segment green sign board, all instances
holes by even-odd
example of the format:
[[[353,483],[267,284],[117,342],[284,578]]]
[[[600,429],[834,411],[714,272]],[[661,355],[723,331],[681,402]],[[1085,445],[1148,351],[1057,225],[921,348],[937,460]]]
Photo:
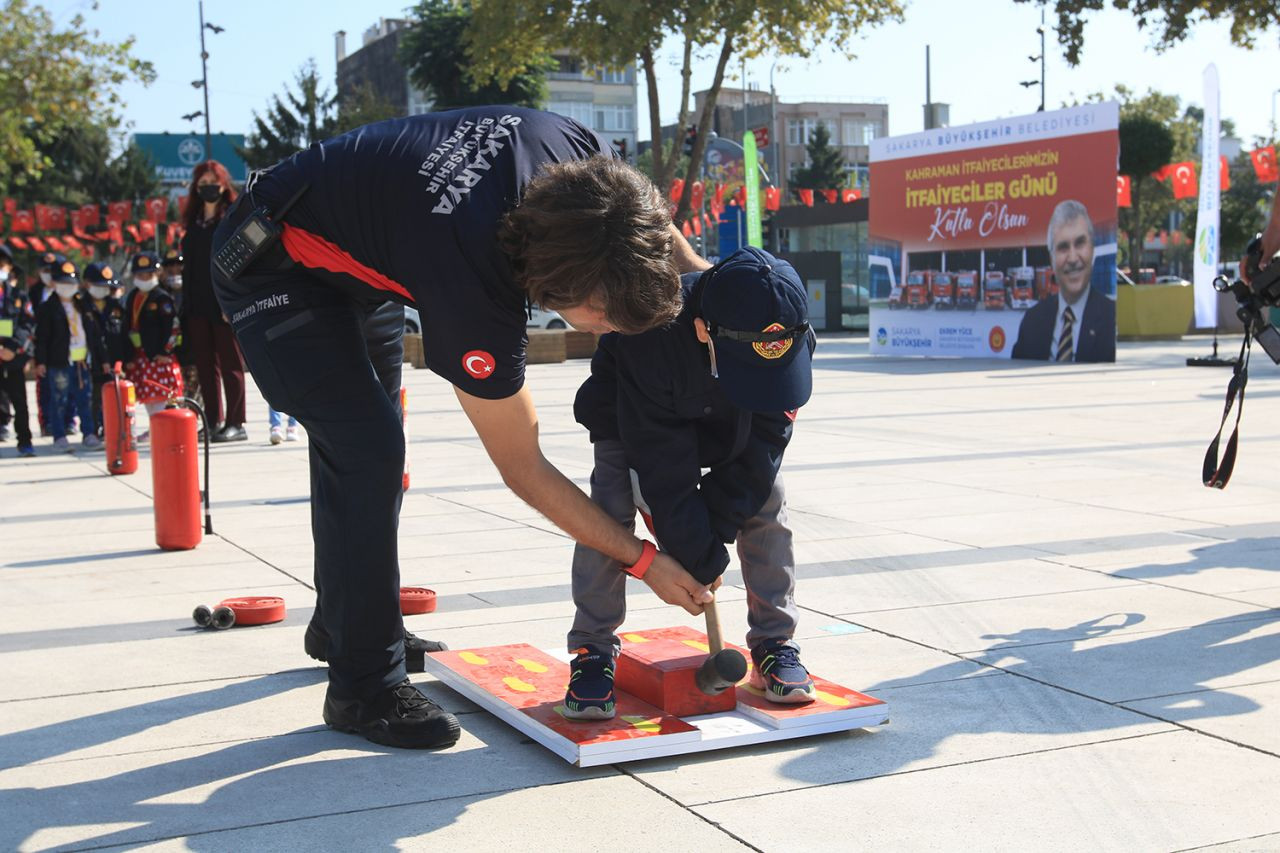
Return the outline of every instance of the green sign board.
[[[223,164],[228,170],[233,181],[242,182],[248,177],[248,170],[243,158],[236,153],[236,149],[245,145],[244,134],[212,134],[210,150],[206,150],[205,137],[200,134],[140,133],[133,136],[132,141],[150,155],[158,178],[166,185],[184,185],[190,183],[194,166],[204,160],[213,159]]]
[[[743,135],[744,163],[744,172],[746,213],[747,245],[758,248],[763,248],[759,178],[759,169],[755,135],[749,130]]]

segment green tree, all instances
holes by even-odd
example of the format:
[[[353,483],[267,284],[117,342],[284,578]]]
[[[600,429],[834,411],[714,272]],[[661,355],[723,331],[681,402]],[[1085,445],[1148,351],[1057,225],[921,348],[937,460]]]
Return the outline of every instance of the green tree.
[[[481,81],[469,75],[465,39],[473,17],[472,4],[466,0],[421,0],[412,12],[412,26],[400,39],[399,58],[408,70],[413,83],[433,99],[435,110],[490,104],[512,104],[536,108],[544,106],[547,100],[546,73],[555,66],[549,50],[544,48],[530,52],[524,68],[499,82],[493,78]]]
[[[1275,0],[1109,0],[1114,8],[1130,12],[1136,17],[1139,27],[1157,26],[1161,28],[1156,39],[1157,50],[1167,49],[1188,37],[1191,27],[1201,21],[1231,20],[1231,40],[1238,46],[1250,49],[1254,47],[1257,37],[1280,20],[1280,3]],[[1057,28],[1059,41],[1064,48],[1069,65],[1078,65],[1084,42],[1085,16],[1105,7],[1107,0],[1054,0],[1054,10],[1058,20]],[[1022,4],[1033,0],[1017,0]],[[1034,0],[1042,5],[1046,0]]]
[[[337,107],[337,116],[335,133],[341,133],[368,124],[400,116],[403,110],[388,100],[377,95],[372,86],[366,83],[353,88],[350,92],[339,96]]]
[[[38,184],[28,184],[17,187],[12,195],[23,205],[45,202],[75,205],[121,199],[146,198],[159,192],[160,186],[150,155],[135,145],[129,145],[117,154],[113,150],[116,137],[103,126],[95,124],[66,125],[58,136],[38,149],[40,156],[50,164]]]
[[[264,116],[254,112],[254,126],[246,140],[246,145],[237,151],[251,168],[261,168],[272,165],[313,144],[333,136],[337,129],[336,100],[320,80],[314,60],[310,58],[298,71],[294,80],[294,89],[287,88],[283,94],[273,96]]]
[[[1143,208],[1143,189],[1149,184],[1160,185],[1151,175],[1169,163],[1174,147],[1173,134],[1164,123],[1147,114],[1122,115],[1119,126],[1120,153],[1119,160],[1119,173],[1131,177],[1131,207],[1127,210],[1121,209],[1120,226],[1127,231],[1129,239],[1128,262],[1134,276],[1141,265],[1142,247],[1148,224],[1153,221],[1150,211]]]
[[[818,47],[831,44],[850,57],[854,37],[864,28],[902,16],[902,0],[726,0],[654,0],[645,4],[627,0],[473,0],[474,18],[465,38],[474,78],[505,80],[527,69],[541,52],[565,47],[589,63],[614,68],[624,67],[638,57],[645,72],[651,140],[661,140],[657,57],[666,37],[675,36],[682,46],[681,91],[677,128],[688,125],[693,55],[707,49],[716,55],[716,67],[710,82],[675,219],[679,224],[688,216],[692,190],[731,56],[747,59],[757,56],[809,57]],[[652,145],[652,172],[660,189],[666,191],[675,176],[676,161],[663,145]]]
[[[20,0],[7,0],[0,7],[0,187],[9,193],[40,180],[51,164],[44,152],[66,128],[97,124],[111,130],[120,126],[122,102],[117,89],[131,78],[148,85],[156,77],[152,65],[133,56],[133,38],[118,44],[101,42],[98,32],[87,30],[82,16],[77,15],[64,27],[58,27],[46,8]]]
[[[809,165],[796,170],[791,183],[794,187],[819,190],[840,188],[846,186],[847,178],[844,168],[844,160],[838,149],[830,144],[831,135],[825,124],[820,122],[811,134],[806,146],[807,157]]]

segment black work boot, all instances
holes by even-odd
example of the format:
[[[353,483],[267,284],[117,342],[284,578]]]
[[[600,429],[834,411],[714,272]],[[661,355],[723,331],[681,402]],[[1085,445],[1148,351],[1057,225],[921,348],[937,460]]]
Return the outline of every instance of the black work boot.
[[[448,650],[447,646],[444,642],[427,640],[420,638],[405,630],[405,661],[407,671],[418,673],[424,671],[424,658],[427,653]],[[323,627],[313,620],[309,624],[304,637],[304,649],[311,658],[323,662],[327,661],[327,649],[328,636]]]
[[[337,730],[361,735],[371,742],[396,748],[417,749],[447,747],[457,743],[461,731],[458,719],[426,697],[420,690],[405,679],[401,684],[387,688],[371,699],[344,698],[330,685],[324,702],[323,717],[326,724]]]

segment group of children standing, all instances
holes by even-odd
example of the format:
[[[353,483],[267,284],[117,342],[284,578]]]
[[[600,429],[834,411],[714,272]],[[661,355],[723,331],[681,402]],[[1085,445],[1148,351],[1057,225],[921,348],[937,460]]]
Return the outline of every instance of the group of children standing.
[[[13,279],[13,256],[6,246],[0,249],[0,362],[3,366],[0,389],[10,405],[20,456],[35,456],[23,372],[28,361],[33,362],[40,433],[52,437],[55,448],[69,452],[73,449],[68,436],[80,432],[85,449],[101,448],[102,387],[109,382],[118,363],[150,415],[161,409],[167,400],[184,396],[186,389],[179,355],[181,344],[180,308],[183,256],[173,249],[162,259],[152,251],[137,252],[128,264],[129,292],[109,263],[93,262],[82,269],[58,252],[42,255],[37,279],[25,293]],[[0,438],[7,438],[7,421],[0,430]],[[144,432],[137,439],[144,443],[150,436]]]

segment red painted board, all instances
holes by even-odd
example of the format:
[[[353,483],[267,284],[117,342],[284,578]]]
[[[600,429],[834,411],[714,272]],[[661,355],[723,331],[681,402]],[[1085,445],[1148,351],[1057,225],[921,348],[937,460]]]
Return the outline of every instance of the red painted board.
[[[697,733],[694,727],[628,694],[617,692],[615,719],[602,721],[573,721],[565,719],[560,712],[568,679],[568,665],[527,644],[512,645],[433,653],[433,659],[468,680],[508,706],[518,709],[559,735],[579,746],[639,739],[671,734]]]
[[[632,694],[674,716],[683,717],[735,710],[736,698],[731,689],[715,696],[704,694],[696,686],[696,675],[708,656],[706,651],[693,648],[679,640],[664,638],[645,642],[624,644],[616,664],[616,685],[618,690]]]

